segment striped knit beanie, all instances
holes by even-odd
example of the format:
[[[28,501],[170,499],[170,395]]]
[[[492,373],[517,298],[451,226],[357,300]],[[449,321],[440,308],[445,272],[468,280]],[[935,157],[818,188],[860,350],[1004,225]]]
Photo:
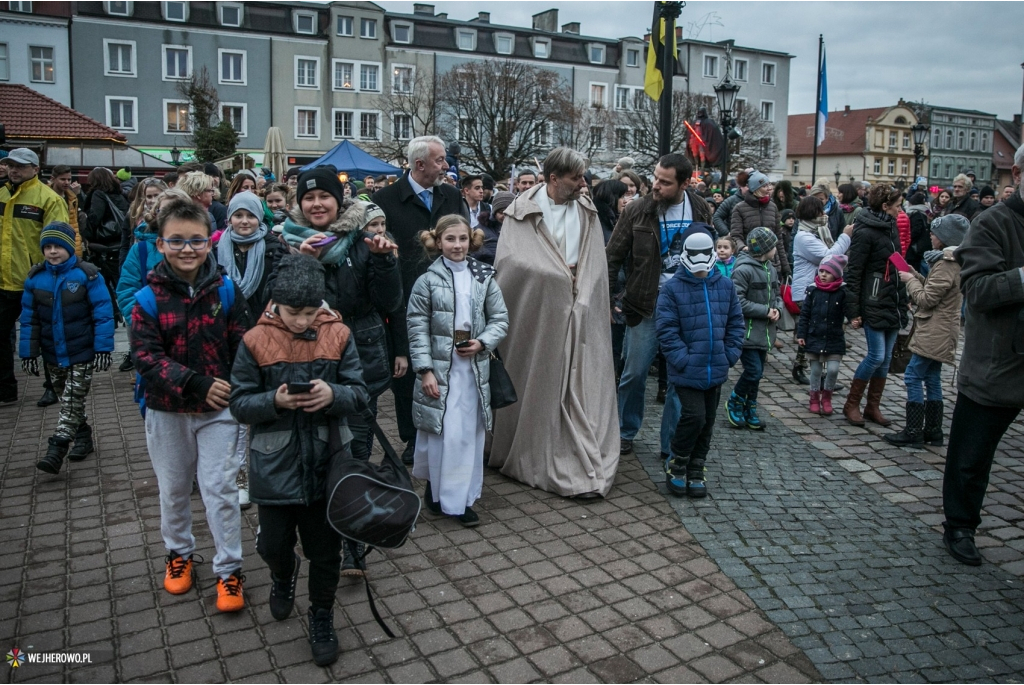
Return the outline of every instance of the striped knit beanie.
[[[41,250],[47,245],[53,244],[65,248],[69,254],[75,254],[75,229],[67,223],[61,222],[53,222],[44,227],[41,234],[40,245]]]

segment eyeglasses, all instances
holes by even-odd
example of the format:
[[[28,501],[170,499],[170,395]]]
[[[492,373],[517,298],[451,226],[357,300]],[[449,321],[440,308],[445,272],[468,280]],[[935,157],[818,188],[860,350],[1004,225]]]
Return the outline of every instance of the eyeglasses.
[[[206,248],[210,241],[210,238],[195,238],[189,239],[172,238],[168,239],[160,239],[171,249],[175,251],[181,251],[187,245],[197,252]]]

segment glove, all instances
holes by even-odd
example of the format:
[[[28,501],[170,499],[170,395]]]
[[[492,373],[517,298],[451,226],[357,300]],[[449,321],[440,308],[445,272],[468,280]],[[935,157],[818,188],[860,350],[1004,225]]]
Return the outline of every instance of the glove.
[[[103,372],[108,370],[111,364],[111,354],[108,352],[100,352],[95,354],[94,361],[95,370]]]
[[[38,357],[34,357],[32,358],[28,358],[22,359],[22,370],[27,373],[39,377]]]

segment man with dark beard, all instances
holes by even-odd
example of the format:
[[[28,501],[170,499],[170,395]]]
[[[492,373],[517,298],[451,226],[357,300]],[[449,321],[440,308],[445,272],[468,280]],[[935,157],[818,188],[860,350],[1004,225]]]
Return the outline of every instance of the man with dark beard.
[[[647,196],[628,204],[619,219],[606,248],[610,282],[616,281],[619,270],[625,262],[628,276],[622,302],[627,328],[624,344],[626,358],[619,385],[618,399],[620,423],[620,454],[632,452],[632,443],[643,421],[645,388],[648,370],[659,350],[654,315],[660,287],[672,277],[679,265],[684,241],[688,230],[700,224],[713,235],[711,208],[699,194],[687,188],[693,169],[688,159],[679,153],[662,156],[655,169],[652,192]],[[667,391],[661,431],[661,452],[667,455],[680,410],[678,399],[671,388]]]

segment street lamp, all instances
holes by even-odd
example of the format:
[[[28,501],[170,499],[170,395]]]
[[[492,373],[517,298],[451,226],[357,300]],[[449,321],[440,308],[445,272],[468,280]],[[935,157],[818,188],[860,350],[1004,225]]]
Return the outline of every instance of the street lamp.
[[[930,127],[919,122],[911,127],[913,134],[915,162],[914,175],[915,183],[918,176],[920,163],[923,157],[923,144],[927,139]]]
[[[181,151],[177,148],[175,144],[170,151],[172,165],[176,166],[176,167],[180,165],[180,161]]]
[[[837,188],[840,182],[841,174],[837,164],[836,172],[835,170],[834,175],[836,182]]]
[[[722,185],[723,193],[728,187],[729,165],[729,148],[733,123],[732,112],[740,86],[731,81],[731,63],[727,68],[726,75],[722,82],[715,86],[714,89],[718,102],[721,121],[721,127],[726,140],[723,163]]]

